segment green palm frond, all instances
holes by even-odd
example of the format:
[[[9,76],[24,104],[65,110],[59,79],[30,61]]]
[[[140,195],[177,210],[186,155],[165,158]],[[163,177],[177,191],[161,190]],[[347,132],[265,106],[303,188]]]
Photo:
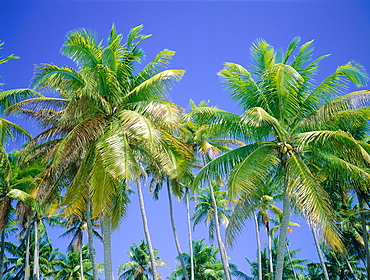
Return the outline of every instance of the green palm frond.
[[[45,64],[41,66],[37,66],[34,76],[32,80],[31,86],[37,89],[50,90],[50,89],[58,91],[58,89],[68,88],[72,92],[80,89],[84,87],[86,82],[82,76],[74,69],[70,67],[60,67],[56,65],[52,64]]]
[[[275,57],[274,48],[265,41],[266,40],[261,39],[257,39],[253,44],[252,42],[252,46],[250,49],[252,64],[253,74],[260,75],[266,70],[272,67],[275,63]]]
[[[291,155],[288,160],[286,169],[287,167],[288,180],[287,191],[291,196],[295,198],[295,202],[299,205],[303,215],[309,220],[322,229],[325,238],[330,244],[334,248],[338,250],[343,250],[343,244],[337,230],[334,226],[332,220],[334,216],[328,194],[321,187],[314,176],[309,169],[301,159],[295,155]]]
[[[1,112],[2,114],[3,110],[27,98],[38,97],[44,97],[39,93],[31,89],[16,89],[14,90],[0,91],[0,106]]]
[[[0,146],[4,146],[7,141],[9,140],[13,140],[16,138],[22,138],[25,140],[29,140],[33,137],[32,136],[28,131],[21,126],[14,123],[8,120],[1,118],[0,119]]]
[[[355,62],[349,62],[346,64],[338,67],[334,73],[330,75],[319,84],[307,97],[303,104],[303,107],[309,107],[311,102],[320,102],[321,105],[324,102],[330,101],[331,98],[339,96],[344,94],[348,87],[348,83],[351,82],[357,86],[362,86],[366,85],[368,78],[367,74],[363,67],[359,64]]]
[[[295,116],[299,110],[299,105],[298,93],[300,86],[304,81],[300,74],[293,68],[291,66],[279,63],[274,65],[264,72],[263,78],[261,82],[260,88],[262,88],[269,104],[269,113],[281,122],[283,123]]]
[[[100,55],[101,47],[97,40],[97,34],[91,30],[81,29],[71,31],[67,34],[66,39],[61,49],[61,53],[76,62],[78,66],[84,69],[94,69],[100,60]]]
[[[204,166],[197,175],[193,182],[192,188],[197,189],[201,184],[213,179],[217,179],[220,174],[229,174],[232,169],[241,162],[252,152],[257,149],[262,145],[259,144],[251,144],[235,149],[227,153],[221,155]]]
[[[230,199],[234,199],[240,197],[240,196],[253,197],[258,187],[265,178],[266,174],[270,174],[272,168],[273,170],[276,164],[280,162],[280,160],[277,156],[277,147],[274,145],[268,144],[262,146],[258,148],[252,152],[241,162],[233,169],[229,176],[228,185],[228,193]]]
[[[226,63],[223,69],[218,74],[222,79],[225,84],[227,89],[231,90],[231,96],[233,100],[238,101],[245,111],[246,110],[254,106],[268,107],[268,103],[265,96],[262,91],[254,80],[249,72],[242,66],[238,64],[232,63]]]
[[[151,100],[163,100],[166,95],[167,91],[171,90],[175,81],[179,81],[183,76],[185,72],[184,70],[178,70],[172,69],[170,70],[166,70],[159,73],[144,81],[129,92],[125,97],[127,102],[131,102]]]

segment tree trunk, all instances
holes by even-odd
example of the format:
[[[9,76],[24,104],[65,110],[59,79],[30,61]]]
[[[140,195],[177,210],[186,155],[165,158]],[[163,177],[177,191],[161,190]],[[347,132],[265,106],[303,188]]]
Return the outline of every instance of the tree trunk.
[[[94,243],[93,230],[91,212],[91,199],[90,194],[87,194],[86,202],[87,204],[86,215],[88,234],[88,246],[90,258],[92,264],[93,272],[93,278],[94,280],[98,280],[98,271],[95,254],[94,247]]]
[[[278,280],[283,280],[283,274],[284,262],[286,243],[287,232],[290,215],[290,199],[289,195],[286,190],[286,183],[285,185],[285,190],[283,204],[283,212],[282,221],[280,227],[279,237],[278,248],[276,266],[276,270],[275,279]]]
[[[1,234],[1,238],[0,245],[1,249],[0,254],[0,279],[3,279],[4,264],[5,246],[5,226],[4,224]]]
[[[36,280],[40,280],[39,267],[39,247],[38,230],[38,226],[37,215],[34,219],[34,230],[35,234],[34,235],[35,239],[34,244],[35,242],[34,255],[34,262],[33,279]]]
[[[142,221],[148,247],[150,256],[152,272],[154,280],[158,280],[158,278],[155,265],[155,259],[149,231],[147,219],[145,209],[144,200],[140,183],[138,179],[137,184],[137,188],[139,201],[142,218]]]
[[[343,257],[352,275],[353,279],[358,280],[358,279],[355,274],[351,265],[346,255],[343,255]]]
[[[253,215],[255,224],[256,232],[257,249],[258,255],[258,279],[261,280],[262,280],[262,267],[261,250],[260,234],[258,220],[256,212],[254,212]]]
[[[366,256],[366,263],[367,279],[369,279],[370,280],[370,255],[368,238],[368,234],[366,224],[366,218],[362,210],[360,212],[361,223],[363,236],[362,237],[364,241],[365,250]],[[364,209],[364,205],[362,195],[357,192],[356,192],[359,203],[360,209],[363,210]]]
[[[316,230],[312,224],[313,223],[308,222],[309,226],[311,229],[313,236],[316,248],[320,261],[324,274],[324,276],[326,280],[330,280],[329,277],[325,263],[324,257],[320,247]]]
[[[291,264],[291,268],[294,276],[294,279],[297,280],[297,277],[293,264],[290,251],[287,243],[286,242],[286,247],[289,260],[290,264]]]
[[[82,243],[81,243],[79,251],[80,263],[80,280],[84,280],[84,276],[83,263],[83,254],[82,247]]]
[[[272,253],[272,239],[271,234],[269,221],[267,221],[266,226],[267,235],[268,239],[268,246],[269,262],[270,276],[270,280],[273,280],[274,278],[273,258]]]
[[[24,280],[29,280],[31,275],[30,274],[30,236],[31,228],[29,222],[28,225],[26,232],[26,248],[25,265],[25,275]]]
[[[104,261],[104,266],[105,280],[113,280],[112,260],[111,257],[111,227],[109,219],[105,216],[101,219],[102,224],[101,224],[103,240]]]
[[[221,258],[226,278],[226,280],[231,280],[231,279],[227,257],[226,250],[222,240],[221,235],[219,224],[218,213],[218,209],[214,193],[213,187],[211,183],[209,183],[209,187],[211,196],[214,215],[215,225],[217,240],[219,246]]]
[[[191,267],[191,280],[194,280],[194,259],[193,246],[192,241],[193,243],[192,235],[191,222],[190,215],[189,196],[189,191],[187,187],[186,189],[185,199],[186,201],[187,219],[188,230],[189,240],[190,259]]]
[[[169,180],[167,178],[167,188],[169,203],[170,216],[171,224],[175,242],[176,247],[178,255],[182,268],[185,279],[185,280],[189,280],[188,274],[187,273],[181,249],[179,239],[177,233],[174,217],[173,211],[173,207],[171,193]]]

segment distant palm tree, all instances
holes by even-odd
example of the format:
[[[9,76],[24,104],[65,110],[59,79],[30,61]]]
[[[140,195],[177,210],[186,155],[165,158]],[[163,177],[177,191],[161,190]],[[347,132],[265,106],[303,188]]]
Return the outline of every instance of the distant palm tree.
[[[195,279],[200,280],[214,280],[225,279],[225,276],[222,263],[217,256],[219,249],[214,246],[208,246],[204,243],[204,239],[200,239],[202,240],[193,241],[194,257],[194,261]],[[171,275],[174,276],[167,279],[174,279],[183,280],[185,279],[182,270],[180,266],[174,270]],[[190,262],[190,255],[184,252],[183,255],[188,273],[190,274],[191,265]]]
[[[68,255],[61,255],[56,263],[56,267],[55,270],[46,275],[51,277],[55,280],[71,280],[69,279],[78,280],[93,280],[92,269],[92,265],[90,259],[88,255],[88,250],[87,245],[83,245],[80,250],[83,253],[77,252],[77,253],[72,250],[68,250]],[[82,255],[82,263],[81,261],[81,257]],[[82,264],[83,270],[81,267]]]
[[[142,240],[138,246],[135,242],[133,246],[130,246],[130,250],[128,253],[130,257],[129,261],[121,265],[118,272],[120,280],[145,280],[149,279],[149,274],[153,274],[152,269],[151,259],[149,253],[148,245]],[[155,259],[154,267],[158,267],[162,266],[169,267],[165,262],[161,261],[159,257],[157,256],[158,250],[154,249]],[[157,275],[158,279],[162,279],[161,278],[158,272]]]

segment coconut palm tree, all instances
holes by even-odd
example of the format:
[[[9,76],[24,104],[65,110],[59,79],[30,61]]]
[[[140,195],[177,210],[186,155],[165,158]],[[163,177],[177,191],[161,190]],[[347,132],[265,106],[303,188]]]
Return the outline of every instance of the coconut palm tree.
[[[253,66],[250,72],[242,66],[234,63],[226,63],[224,69],[219,74],[231,92],[231,96],[243,107],[244,112],[241,117],[240,126],[232,126],[225,119],[221,122],[214,118],[224,130],[242,137],[251,143],[220,156],[211,162],[199,173],[195,183],[207,180],[220,174],[229,174],[228,186],[230,197],[237,198],[244,195],[252,197],[261,181],[271,178],[272,173],[282,182],[283,200],[283,217],[280,229],[278,255],[275,280],[281,280],[287,230],[292,202],[306,218],[323,231],[323,235],[335,249],[343,251],[343,245],[334,226],[333,213],[328,195],[319,184],[328,177],[324,175],[330,172],[345,174],[345,177],[361,183],[370,176],[361,166],[368,164],[370,158],[364,147],[351,134],[367,126],[370,110],[360,106],[368,104],[370,91],[364,90],[340,96],[347,90],[349,82],[358,86],[365,85],[368,77],[362,66],[355,62],[350,62],[337,68],[334,73],[315,86],[313,76],[317,72],[318,64],[325,56],[312,60],[313,42],[311,41],[299,46],[300,38],[296,37],[291,42],[285,52],[278,52],[264,40],[257,40],[251,48]],[[245,130],[236,132],[241,126]]]
[[[223,130],[214,125],[214,119],[220,120],[226,115],[230,119],[234,119],[233,124],[239,126],[238,122],[239,118],[233,114],[218,109],[217,107],[209,106],[209,101],[207,102],[202,101],[197,105],[190,99],[189,110],[184,116],[183,121],[184,141],[193,148],[194,154],[201,157],[200,162],[205,165],[223,152],[230,151],[234,147],[243,146],[244,143],[233,138],[227,138],[223,137]],[[226,278],[231,280],[230,271],[225,247],[221,236],[219,222],[214,223],[216,233],[216,237]],[[208,184],[209,192],[213,209],[217,209],[217,204],[212,184]],[[213,221],[219,221],[218,214],[218,210],[212,212],[214,216]],[[195,189],[199,187],[199,185],[193,184]],[[221,179],[217,177],[215,181],[219,181]]]
[[[149,249],[147,244],[142,240],[139,245],[133,243],[133,246],[130,246],[130,250],[128,253],[130,257],[130,260],[119,267],[119,279],[126,280],[142,280],[149,279],[149,274],[153,274],[152,269],[153,266],[151,262],[151,258],[149,254]],[[163,266],[168,267],[168,266],[165,262],[161,261],[159,257],[157,256],[158,250],[154,250],[155,257],[155,261],[154,266],[157,267]],[[161,279],[159,274],[157,273],[158,278]]]
[[[77,253],[70,247],[67,255],[61,255],[57,261],[55,270],[48,273],[47,276],[54,277],[51,279],[59,280],[80,279],[91,280],[93,279],[92,270],[92,265],[90,259],[88,255],[88,250],[87,245],[83,245],[79,250],[83,253],[77,252]],[[80,268],[82,264],[83,268]],[[82,257],[82,263],[81,260],[81,255]]]
[[[169,131],[177,125],[180,108],[166,100],[167,92],[184,74],[183,70],[163,70],[174,55],[173,51],[163,50],[141,70],[136,73],[135,65],[145,55],[139,45],[143,40],[149,37],[141,34],[142,25],[130,30],[126,43],[121,44],[123,36],[116,33],[116,29],[113,25],[105,47],[99,42],[95,33],[84,29],[74,30],[68,33],[60,52],[77,63],[77,69],[49,64],[38,66],[31,86],[39,90],[48,89],[60,94],[55,98],[37,98],[26,100],[8,109],[10,113],[16,110],[38,119],[45,128],[28,147],[31,156],[37,153],[46,155],[50,162],[40,191],[44,196],[59,192],[60,184],[55,184],[68,178],[67,195],[74,203],[69,204],[75,209],[86,208],[87,197],[91,196],[91,206],[93,217],[98,217],[102,212],[104,219],[116,218],[108,222],[113,229],[125,215],[124,210],[128,208],[123,205],[112,208],[115,199],[127,202],[122,191],[123,186],[127,189],[130,182],[137,185],[141,210],[145,211],[141,192],[141,181],[145,176],[145,166],[154,162],[172,176],[176,171],[175,163],[171,155],[171,151],[184,149]],[[146,218],[143,212],[143,221],[149,249],[154,259]],[[111,279],[110,273],[111,268],[105,267],[106,279]],[[154,277],[156,280],[155,267],[153,267]],[[115,209],[120,211],[113,215]]]
[[[219,258],[217,257],[218,253],[218,249],[214,246],[208,246],[204,243],[204,239],[193,241],[194,257],[194,263],[196,279],[199,280],[215,280],[224,279],[225,277],[223,266]],[[170,274],[174,277],[168,279],[176,279],[185,280],[181,265]],[[183,255],[188,273],[190,274],[190,255],[184,252]]]

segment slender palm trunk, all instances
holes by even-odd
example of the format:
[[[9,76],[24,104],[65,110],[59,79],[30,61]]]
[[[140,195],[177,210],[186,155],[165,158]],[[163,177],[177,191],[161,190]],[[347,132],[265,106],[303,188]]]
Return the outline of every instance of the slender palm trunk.
[[[155,259],[149,231],[148,225],[145,208],[143,196],[140,181],[139,183],[139,179],[137,182],[137,188],[139,201],[142,218],[143,226],[146,239],[148,246],[150,256],[152,272],[154,280],[158,280],[158,278],[155,265]]]
[[[79,249],[80,266],[80,280],[84,280],[84,276],[83,263],[83,257],[82,246],[82,242]]]
[[[190,261],[191,267],[191,280],[194,280],[194,260],[193,245],[192,241],[193,242],[191,226],[190,212],[189,199],[189,191],[187,187],[186,190],[185,198],[186,202],[187,218],[188,231],[189,239]]]
[[[268,246],[269,262],[270,276],[270,280],[273,280],[274,278],[273,258],[272,255],[272,238],[271,234],[269,221],[267,221],[266,226],[267,235],[268,239]]]
[[[98,271],[95,254],[94,247],[94,243],[93,230],[91,212],[91,198],[89,194],[88,194],[86,200],[87,205],[86,214],[87,225],[88,233],[88,244],[90,259],[92,264],[93,272],[93,278],[94,280],[98,280]]]
[[[181,249],[179,239],[177,233],[174,217],[173,211],[173,207],[171,193],[169,180],[167,178],[167,188],[169,203],[170,216],[171,224],[175,242],[176,247],[178,255],[182,268],[184,276],[186,280],[189,280],[188,274],[187,273]]]
[[[108,280],[113,280],[113,271],[112,267],[111,250],[111,227],[109,219],[105,216],[101,218],[102,222],[102,226],[101,224],[102,229],[104,258],[104,267],[105,279]]]
[[[0,279],[3,279],[4,264],[5,246],[5,231],[6,227],[4,224],[1,232],[1,236],[0,247],[1,247],[0,252]]]
[[[290,214],[290,199],[289,195],[286,190],[287,183],[286,185],[285,183],[285,190],[283,204],[283,212],[282,221],[280,227],[279,239],[278,244],[278,248],[276,266],[275,279],[278,280],[283,280],[283,272],[284,262],[286,243],[287,232]]]
[[[358,279],[355,274],[351,265],[346,255],[343,255],[343,257],[352,275],[353,279],[358,280]]]
[[[286,246],[286,247],[288,255],[289,261],[291,265],[291,267],[294,277],[295,280],[297,280],[297,277],[296,272],[294,268],[292,260],[290,251],[287,243]]]
[[[34,259],[34,263],[33,278],[34,280],[38,280],[40,279],[39,268],[39,248],[38,229],[38,224],[37,215],[34,219],[34,229],[35,235],[34,233],[35,238]]]
[[[217,240],[219,246],[221,258],[226,278],[226,280],[231,280],[230,272],[227,257],[226,250],[223,241],[222,241],[220,229],[218,215],[218,209],[214,193],[213,187],[211,183],[209,183],[210,192],[211,196],[214,215],[215,225]]]
[[[311,229],[313,236],[316,248],[320,261],[324,274],[325,279],[328,280],[329,280],[329,277],[325,263],[324,257],[319,243],[317,234],[316,230],[312,224],[312,223],[308,222],[309,226]]]
[[[370,280],[370,254],[368,238],[368,233],[366,225],[366,218],[363,212],[364,211],[360,211],[361,224],[362,228],[362,232],[363,236],[362,237],[364,241],[365,250],[366,256],[366,264],[367,278]],[[361,210],[364,209],[364,204],[362,196],[357,191],[357,196],[359,203],[360,208]]]
[[[29,280],[30,278],[30,236],[31,228],[29,223],[26,232],[26,248],[25,265],[25,275],[24,280]]]
[[[258,255],[258,279],[261,280],[262,280],[262,266],[261,251],[261,247],[260,234],[258,220],[256,212],[254,212],[253,215],[255,224],[256,232],[257,249]]]

